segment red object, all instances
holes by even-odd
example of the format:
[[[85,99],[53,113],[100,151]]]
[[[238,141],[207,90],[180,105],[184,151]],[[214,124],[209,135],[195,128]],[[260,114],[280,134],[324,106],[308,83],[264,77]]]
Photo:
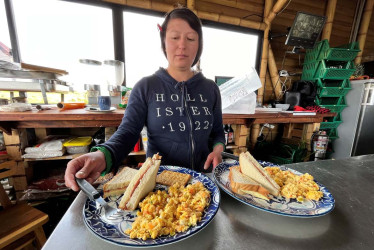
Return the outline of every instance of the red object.
[[[140,139],[139,139],[135,146],[133,151],[135,152],[139,152],[140,150]]]
[[[308,106],[305,108],[296,105],[295,107],[294,105],[294,111],[304,111],[308,112],[325,113],[329,113],[330,111],[330,110],[325,108],[321,108],[321,107],[316,105],[314,106]]]
[[[161,24],[157,24],[158,29],[161,33],[163,31],[161,26],[159,25]]]

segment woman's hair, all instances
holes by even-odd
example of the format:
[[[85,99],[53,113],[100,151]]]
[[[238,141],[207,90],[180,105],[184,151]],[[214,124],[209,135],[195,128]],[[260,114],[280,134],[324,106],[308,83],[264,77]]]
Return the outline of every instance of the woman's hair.
[[[191,67],[195,65],[199,60],[202,53],[203,46],[202,29],[202,25],[200,20],[194,12],[189,9],[185,7],[178,7],[173,10],[167,13],[165,17],[164,21],[161,27],[160,32],[161,43],[164,54],[167,58],[165,46],[165,41],[166,31],[168,24],[171,19],[175,19],[177,18],[182,19],[188,23],[190,27],[198,33],[199,45],[197,53],[194,61]]]

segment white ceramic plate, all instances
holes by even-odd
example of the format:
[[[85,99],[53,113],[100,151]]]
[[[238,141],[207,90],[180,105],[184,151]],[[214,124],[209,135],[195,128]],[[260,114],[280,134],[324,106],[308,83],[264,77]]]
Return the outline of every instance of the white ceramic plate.
[[[219,164],[214,170],[213,174],[216,181],[220,188],[232,197],[245,204],[267,212],[285,216],[298,217],[315,217],[325,215],[333,210],[335,205],[335,201],[333,197],[326,187],[315,181],[319,185],[320,189],[323,193],[323,197],[319,201],[309,200],[305,200],[302,202],[297,202],[296,199],[287,199],[283,197],[275,197],[270,194],[270,201],[255,197],[249,194],[245,195],[241,195],[234,193],[231,189],[228,177],[229,173],[229,167],[240,164],[236,161],[228,163],[224,162]],[[284,166],[279,166],[283,170],[288,170],[297,175],[303,175],[299,172],[288,168]],[[278,166],[274,164],[258,161],[264,166]]]
[[[108,110],[100,110],[99,108],[95,109],[91,109],[89,107],[85,108],[86,111],[93,112],[103,113],[114,112],[112,111],[116,110],[116,108],[112,107]]]
[[[170,244],[187,238],[198,232],[202,229],[207,226],[209,222],[213,219],[218,210],[220,202],[220,196],[219,189],[213,181],[204,174],[196,172],[192,170],[175,166],[160,166],[159,173],[160,173],[164,170],[168,170],[177,172],[190,174],[192,177],[189,183],[194,183],[198,181],[202,182],[207,189],[211,192],[211,200],[209,206],[204,210],[204,214],[201,221],[195,226],[189,228],[186,232],[178,233],[173,236],[163,236],[152,239],[143,240],[139,239],[132,239],[123,232],[131,227],[132,222],[135,220],[137,210],[132,212],[128,211],[124,211],[118,214],[110,221],[105,220],[102,214],[103,212],[94,201],[87,199],[83,209],[83,219],[86,225],[95,235],[104,240],[117,245],[136,247],[149,247]],[[106,200],[112,207],[118,207],[121,197],[116,199],[106,198]],[[157,184],[155,188],[163,190],[167,188],[165,186]]]

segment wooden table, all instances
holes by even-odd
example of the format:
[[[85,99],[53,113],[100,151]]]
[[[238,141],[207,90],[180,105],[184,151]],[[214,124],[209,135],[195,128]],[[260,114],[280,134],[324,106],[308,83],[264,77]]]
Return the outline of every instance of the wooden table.
[[[62,128],[85,127],[118,127],[123,117],[124,111],[123,109],[118,109],[112,112],[105,113],[91,112],[81,109],[77,109],[60,111],[59,109],[53,109],[38,111],[37,110],[22,112],[0,112],[0,129],[9,135],[12,128]],[[336,113],[296,116],[291,113],[285,113],[281,112],[277,113],[268,113],[264,112],[260,113],[246,115],[238,114],[223,114],[223,124],[233,124],[246,125],[268,123],[319,123],[323,121],[323,117],[335,116]]]

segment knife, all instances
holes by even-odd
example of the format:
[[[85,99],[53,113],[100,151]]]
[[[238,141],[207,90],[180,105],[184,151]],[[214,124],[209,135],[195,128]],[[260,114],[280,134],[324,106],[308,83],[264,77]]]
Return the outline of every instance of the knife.
[[[225,152],[221,152],[221,155],[224,157],[230,158],[235,160],[238,161],[239,161],[239,157],[230,153]]]
[[[91,200],[98,202],[101,208],[102,207],[104,210],[104,214],[106,218],[106,219],[110,219],[111,216],[117,212],[117,208],[114,208],[109,205],[101,196],[99,192],[88,182],[84,179],[76,178],[75,179],[77,183],[81,189],[88,197]]]

